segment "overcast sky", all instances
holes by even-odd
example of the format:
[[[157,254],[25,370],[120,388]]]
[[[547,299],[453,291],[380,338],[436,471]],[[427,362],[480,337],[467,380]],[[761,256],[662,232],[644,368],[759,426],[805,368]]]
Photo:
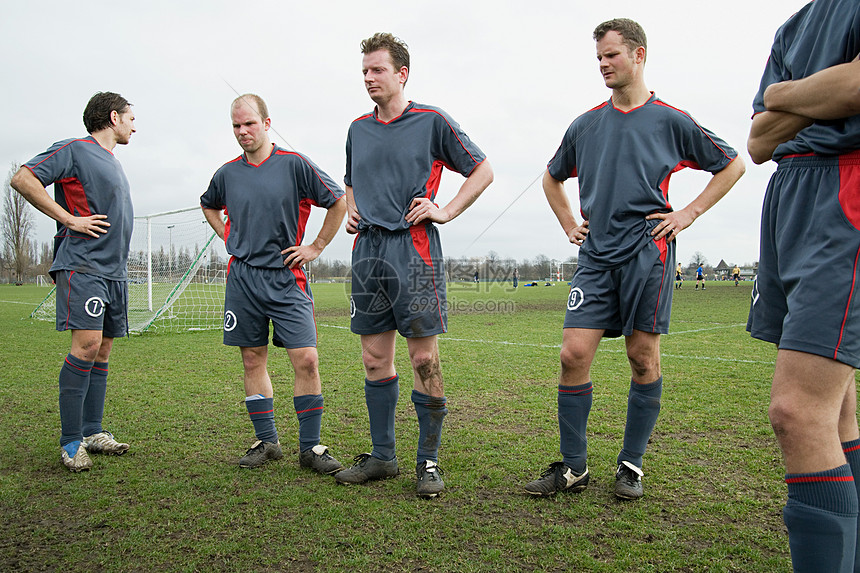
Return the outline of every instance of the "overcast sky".
[[[543,196],[539,178],[572,119],[610,97],[599,74],[591,32],[598,23],[617,16],[639,20],[648,35],[647,86],[667,103],[685,110],[740,151],[748,172],[724,199],[679,236],[678,261],[687,264],[698,250],[715,266],[720,259],[741,264],[757,260],[760,207],[767,181],[776,165],[753,166],[745,150],[753,100],[777,26],[806,3],[801,0],[725,0],[720,3],[673,0],[600,2],[552,1],[317,2],[5,2],[0,28],[0,53],[4,54],[3,136],[0,140],[0,166],[28,160],[57,140],[86,135],[80,116],[87,101],[95,91],[118,91],[134,104],[137,131],[130,145],[115,149],[131,183],[136,216],[198,205],[215,169],[241,152],[232,134],[228,108],[237,91],[258,93],[269,103],[275,142],[306,154],[340,183],[344,174],[346,133],[351,120],[373,109],[362,83],[360,41],[378,31],[390,31],[408,43],[412,59],[407,98],[446,109],[486,154],[495,171],[495,182],[467,212],[441,229],[446,257],[483,256],[494,250],[500,257],[566,259],[577,251],[569,244]],[[685,206],[706,184],[710,174],[688,169],[673,175],[669,198],[675,209]],[[322,257],[348,260],[353,239],[342,230]],[[440,206],[452,198],[463,179],[456,173],[445,171],[437,200]],[[53,222],[38,213],[38,241],[47,241],[53,235]],[[322,218],[319,214],[309,224],[308,237],[314,238]],[[566,186],[577,209],[577,181],[569,180]]]

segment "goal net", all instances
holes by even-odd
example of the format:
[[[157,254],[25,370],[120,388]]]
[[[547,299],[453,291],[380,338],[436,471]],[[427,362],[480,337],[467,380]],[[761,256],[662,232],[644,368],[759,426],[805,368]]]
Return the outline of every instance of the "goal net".
[[[222,327],[224,294],[228,257],[223,243],[212,230],[198,206],[185,209],[134,218],[128,265],[129,299],[128,319],[130,332],[161,331],[175,332],[193,330],[218,329]],[[32,318],[55,321],[55,290],[31,314]]]

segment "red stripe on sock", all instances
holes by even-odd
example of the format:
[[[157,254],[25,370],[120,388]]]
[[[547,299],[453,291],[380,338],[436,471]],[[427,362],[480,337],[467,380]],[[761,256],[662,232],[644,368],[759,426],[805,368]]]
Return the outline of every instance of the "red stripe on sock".
[[[298,414],[300,414],[316,410],[322,410],[323,408],[321,405],[320,407],[316,407],[303,410],[299,411],[298,409],[296,412]]]
[[[845,453],[860,450],[860,444],[847,448],[844,448],[843,451]]]
[[[66,358],[65,363],[71,367],[81,372],[90,372],[92,368],[86,368],[88,369],[81,368],[73,364]]]
[[[274,410],[272,409],[267,411],[253,412],[249,412],[249,415],[255,415],[264,414],[273,413]]]
[[[854,480],[853,476],[803,476],[801,477],[788,478],[785,480],[787,484],[802,483],[831,482],[853,482]]]

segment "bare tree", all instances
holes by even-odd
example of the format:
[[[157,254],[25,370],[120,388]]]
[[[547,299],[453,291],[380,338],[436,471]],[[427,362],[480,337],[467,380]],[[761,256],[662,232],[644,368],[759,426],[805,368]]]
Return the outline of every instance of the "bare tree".
[[[696,251],[694,255],[690,258],[690,266],[693,267],[693,266],[698,267],[698,266],[707,267],[709,263],[706,257],[700,251]]]
[[[3,241],[3,257],[9,268],[14,274],[16,283],[22,283],[26,272],[29,268],[31,263],[31,237],[34,227],[34,216],[29,204],[24,197],[14,190],[10,184],[12,176],[17,172],[20,167],[18,163],[13,163],[4,183],[3,190],[3,213],[1,222]]]

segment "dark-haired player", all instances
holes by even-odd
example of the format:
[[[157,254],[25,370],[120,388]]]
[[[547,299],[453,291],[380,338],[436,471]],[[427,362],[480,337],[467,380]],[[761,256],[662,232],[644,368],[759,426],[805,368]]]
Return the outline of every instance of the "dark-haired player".
[[[763,205],[759,266],[747,328],[753,337],[779,345],[768,413],[784,457],[788,498],[784,511],[794,571],[860,571],[860,560],[857,555],[860,442],[857,420],[855,370],[860,364],[860,326],[857,288],[860,248],[860,4],[855,0],[814,0],[793,15],[778,29],[753,107],[754,115],[747,148],[756,164],[772,159],[779,164],[769,183]],[[818,277],[826,274],[830,278],[824,286]]]
[[[617,458],[614,493],[618,498],[635,499],[642,496],[642,459],[660,409],[663,379],[660,364],[660,334],[668,332],[672,295],[672,275],[675,264],[675,237],[726,194],[744,172],[744,166],[734,150],[684,112],[658,99],[645,85],[646,36],[640,25],[630,19],[617,19],[600,24],[594,31],[599,69],[612,98],[573,120],[542,179],[548,201],[570,242],[580,246],[578,268],[571,283],[561,351],[561,373],[558,391],[558,413],[562,460],[554,463],[524,489],[531,495],[546,496],[563,490],[582,491],[588,482],[586,428],[592,401],[591,366],[602,336],[624,336],[632,373],[623,446]],[[714,173],[705,189],[685,208],[674,211],[668,199],[669,176],[686,166]],[[565,192],[564,181],[572,176],[578,178],[582,223],[576,220]]]
[[[115,146],[128,144],[135,129],[131,104],[119,94],[99,91],[89,101],[82,117],[90,137],[62,140],[25,164],[12,178],[11,185],[35,207],[58,222],[53,261],[50,272],[56,283],[56,329],[72,331],[71,347],[59,374],[59,404],[61,424],[61,462],[73,472],[91,469],[92,462],[87,453],[124,454],[130,445],[118,442],[102,427],[108,372],[108,361],[114,338],[127,335],[127,312],[128,296],[126,267],[133,224],[133,209],[128,181],[119,162],[112,153]],[[45,190],[52,183],[54,187],[54,199]]]
[[[225,295],[224,344],[240,347],[244,370],[245,404],[258,439],[239,461],[240,467],[255,468],[272,459],[280,459],[283,455],[275,424],[273,388],[267,369],[269,322],[273,324],[273,344],[286,349],[294,370],[294,405],[299,424],[300,465],[328,475],[343,468],[320,442],[323,405],[312,295],[303,266],[317,258],[335,235],[346,212],[342,189],[304,155],[282,149],[271,142],[268,133],[271,122],[265,102],[258,95],[246,94],[235,99],[230,107],[233,132],[244,153],[217,170],[201,200],[204,216],[225,244],[231,256]],[[325,207],[327,212],[318,236],[309,244],[302,244],[311,206]],[[222,218],[222,209],[228,211],[227,223]]]
[[[363,365],[366,371],[365,388],[373,452],[357,456],[355,465],[335,475],[339,483],[351,484],[398,475],[399,469],[395,449],[394,414],[399,392],[399,379],[394,366],[396,333],[406,337],[414,378],[413,400],[419,421],[419,439],[417,457],[417,495],[434,498],[444,488],[437,459],[443,421],[447,411],[436,336],[447,329],[445,278],[439,233],[434,223],[444,224],[461,214],[493,180],[492,170],[483,153],[444,110],[408,101],[403,91],[409,75],[409,53],[406,45],[391,34],[379,33],[361,42],[363,76],[366,90],[376,106],[373,112],[356,119],[349,127],[345,179],[349,213],[346,231],[357,234],[352,259],[351,331],[361,335]],[[467,177],[456,196],[442,208],[434,203],[442,171],[446,167]]]

